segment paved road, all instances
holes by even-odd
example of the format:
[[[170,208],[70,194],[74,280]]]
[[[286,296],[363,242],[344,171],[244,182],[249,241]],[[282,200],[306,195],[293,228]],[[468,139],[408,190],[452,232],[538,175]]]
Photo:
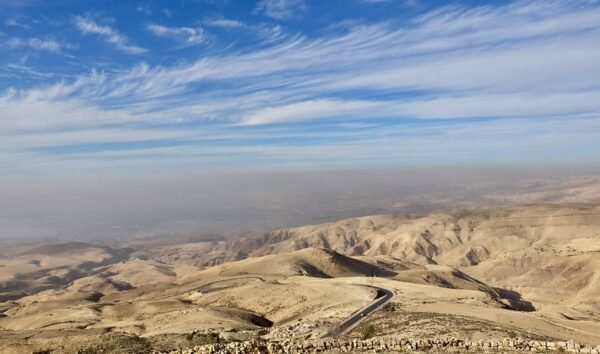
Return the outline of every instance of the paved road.
[[[354,328],[363,320],[368,316],[374,312],[379,309],[392,299],[393,293],[387,289],[381,288],[376,287],[377,295],[374,301],[370,304],[360,310],[356,312],[343,322],[334,330],[326,335],[325,337],[333,337],[342,335],[348,332]]]
[[[253,277],[244,277],[224,279],[204,284],[200,287],[197,288],[193,291],[200,293],[208,293],[212,292],[219,291],[231,288],[236,287],[236,285],[226,286],[218,288],[211,289],[211,287],[215,284],[233,281],[243,280],[247,280],[251,279],[253,280],[257,280],[261,282],[265,282],[265,279],[261,277],[251,276]]]
[[[188,289],[178,293],[170,293],[162,296],[151,298],[151,300],[156,300],[174,297],[176,296],[187,295],[193,293],[203,293],[205,294],[211,292],[219,291],[235,287],[235,285],[229,286],[219,287],[221,288],[210,289],[211,286],[218,283],[222,283],[231,281],[246,280],[250,279],[265,282],[264,278],[252,276],[253,277],[245,277],[231,278],[219,280],[204,284],[202,286],[192,289]]]

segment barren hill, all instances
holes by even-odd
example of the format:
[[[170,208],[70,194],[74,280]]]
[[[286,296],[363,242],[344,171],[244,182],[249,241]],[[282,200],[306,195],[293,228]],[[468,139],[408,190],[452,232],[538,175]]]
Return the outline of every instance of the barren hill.
[[[505,208],[474,209],[443,213],[434,213],[422,216],[389,215],[360,217],[327,224],[277,230],[255,238],[231,242],[226,245],[229,251],[253,256],[288,252],[310,247],[319,247],[334,250],[347,255],[386,255],[421,263],[436,263],[459,266],[475,265],[484,260],[498,257],[507,252],[524,251],[530,254],[544,253],[562,255],[581,254],[600,251],[600,247],[597,243],[600,224],[600,206],[558,206],[546,205]]]
[[[0,301],[15,299],[27,294],[32,294],[47,289],[53,289],[57,287],[64,286],[77,279],[96,272],[92,269],[122,261],[128,258],[128,250],[98,246],[85,243],[68,241],[68,242],[35,243],[6,246],[0,252]]]
[[[11,348],[44,349],[68,330],[75,348],[81,348],[79,339],[95,333],[105,333],[109,339],[132,335],[132,345],[141,341],[158,341],[192,343],[195,331],[216,332],[235,338],[263,336],[267,338],[318,337],[328,332],[357,310],[372,302],[380,287],[395,294],[390,306],[366,321],[377,327],[377,334],[411,333],[416,336],[433,336],[442,333],[478,339],[503,336],[543,339],[571,339],[594,344],[600,341],[600,207],[593,205],[530,205],[515,207],[469,209],[418,215],[382,215],[353,218],[331,223],[278,230],[259,236],[232,241],[169,244],[136,250],[104,247],[81,243],[43,243],[13,246],[0,254],[0,283],[0,342],[13,343]],[[178,250],[185,251],[185,257],[177,257]]]
[[[417,215],[381,215],[353,218],[331,223],[278,230],[256,237],[219,243],[207,250],[199,251],[194,264],[210,265],[252,257],[287,253],[309,248],[322,248],[350,256],[385,256],[421,265],[438,265],[456,268],[492,286],[508,289],[533,301],[537,308],[546,308],[560,306],[559,313],[580,318],[600,315],[598,300],[600,296],[600,205],[532,205],[513,207],[481,208]]]

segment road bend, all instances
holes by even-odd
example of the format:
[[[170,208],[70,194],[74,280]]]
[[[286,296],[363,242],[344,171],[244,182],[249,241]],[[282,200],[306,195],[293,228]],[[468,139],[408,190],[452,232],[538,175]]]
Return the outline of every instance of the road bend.
[[[346,334],[353,329],[368,316],[382,307],[393,298],[393,293],[389,290],[382,288],[376,287],[377,295],[374,301],[368,305],[354,313],[348,318],[344,321],[335,329],[324,336],[325,337],[334,337]]]

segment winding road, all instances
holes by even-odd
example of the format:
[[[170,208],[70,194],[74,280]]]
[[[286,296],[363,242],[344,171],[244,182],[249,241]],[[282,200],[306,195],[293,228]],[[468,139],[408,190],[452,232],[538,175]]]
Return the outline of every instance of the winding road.
[[[383,288],[375,287],[377,291],[377,295],[374,301],[365,307],[356,312],[344,321],[334,330],[325,335],[325,337],[334,337],[342,335],[347,333],[351,330],[355,328],[358,324],[368,316],[382,307],[393,298],[393,293],[389,290]]]
[[[218,288],[210,289],[214,284],[223,283],[234,281],[245,280],[249,280],[251,279],[256,281],[265,282],[265,278],[254,276],[249,277],[244,277],[224,279],[204,284],[200,287],[197,288],[193,291],[200,293],[207,293],[212,292],[219,291],[235,287],[237,285],[226,286]]]
[[[255,276],[249,277],[243,277],[231,278],[223,279],[204,284],[199,287],[194,288],[185,290],[178,293],[171,294],[167,294],[159,297],[152,298],[152,300],[156,300],[168,298],[183,295],[194,293],[203,293],[205,294],[211,292],[219,291],[235,287],[235,285],[211,289],[214,284],[223,283],[234,281],[245,280],[253,280],[262,282],[266,282],[264,278]]]

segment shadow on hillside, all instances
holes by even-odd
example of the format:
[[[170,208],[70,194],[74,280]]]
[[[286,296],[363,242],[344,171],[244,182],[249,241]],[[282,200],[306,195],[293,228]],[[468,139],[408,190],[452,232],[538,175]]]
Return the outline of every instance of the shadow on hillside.
[[[508,302],[508,306],[512,309],[519,311],[527,312],[531,312],[536,311],[536,309],[531,302],[526,300],[522,298],[521,294],[515,291],[499,288],[494,288],[494,289],[504,301]]]

